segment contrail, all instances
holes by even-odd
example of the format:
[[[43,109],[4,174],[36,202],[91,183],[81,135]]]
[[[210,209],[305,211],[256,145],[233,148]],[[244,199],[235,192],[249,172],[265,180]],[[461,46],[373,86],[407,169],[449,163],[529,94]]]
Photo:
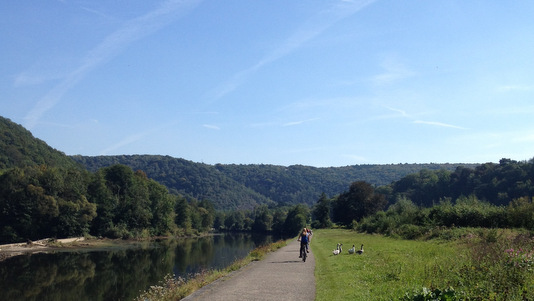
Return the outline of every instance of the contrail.
[[[366,1],[342,1],[312,17],[272,52],[265,56],[252,66],[237,73],[225,82],[218,86],[208,97],[212,101],[217,100],[232,92],[240,86],[254,73],[264,66],[280,59],[288,55],[296,50],[306,43],[319,35],[337,22],[350,16],[372,3],[376,0],[368,0]]]
[[[30,129],[34,127],[42,116],[49,110],[54,107],[69,90],[85,77],[86,74],[116,56],[131,43],[144,37],[149,35],[172,22],[177,18],[188,12],[198,4],[201,0],[170,0],[163,3],[155,9],[144,15],[126,22],[122,27],[108,36],[85,56],[79,66],[67,75],[65,79],[46,94],[25,117],[26,123],[26,128]]]

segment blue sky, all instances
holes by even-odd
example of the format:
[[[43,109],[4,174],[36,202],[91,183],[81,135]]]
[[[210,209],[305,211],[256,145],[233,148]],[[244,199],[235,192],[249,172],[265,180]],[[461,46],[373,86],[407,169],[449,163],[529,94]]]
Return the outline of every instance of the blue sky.
[[[0,9],[0,115],[22,125],[51,146],[70,155],[159,154],[212,164],[300,164],[321,167],[363,164],[430,163],[474,163],[497,162],[502,158],[526,161],[534,156],[534,1],[289,1],[285,0],[253,1],[65,1],[1,1]]]

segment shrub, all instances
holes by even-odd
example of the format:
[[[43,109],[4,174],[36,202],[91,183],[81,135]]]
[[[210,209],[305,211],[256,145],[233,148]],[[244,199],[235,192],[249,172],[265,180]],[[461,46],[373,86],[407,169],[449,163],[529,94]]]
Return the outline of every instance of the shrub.
[[[404,224],[399,227],[393,230],[392,231],[392,236],[398,236],[405,239],[414,239],[421,238],[428,231],[426,227],[414,225],[412,224]]]
[[[444,289],[430,289],[424,286],[421,290],[417,290],[411,293],[407,293],[399,300],[406,301],[434,301],[443,300],[447,301],[464,300],[466,299],[464,292],[459,292],[455,290],[451,287]]]

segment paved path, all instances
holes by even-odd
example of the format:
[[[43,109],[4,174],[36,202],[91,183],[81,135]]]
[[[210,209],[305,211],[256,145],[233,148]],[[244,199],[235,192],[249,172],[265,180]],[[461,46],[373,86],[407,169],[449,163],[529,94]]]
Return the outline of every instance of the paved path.
[[[287,246],[267,255],[265,259],[252,263],[245,267],[202,288],[191,295],[183,299],[188,301],[207,300],[213,301],[222,300],[245,300],[249,301],[256,300],[309,300],[311,301],[315,299],[315,280],[314,275],[315,261],[311,251],[305,263],[298,257],[299,253],[300,243],[295,240],[289,242]]]

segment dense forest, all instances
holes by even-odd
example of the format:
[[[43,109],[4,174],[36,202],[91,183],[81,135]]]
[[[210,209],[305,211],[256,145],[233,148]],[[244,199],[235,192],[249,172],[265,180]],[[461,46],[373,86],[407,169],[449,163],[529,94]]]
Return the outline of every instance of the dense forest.
[[[18,242],[49,237],[59,238],[84,235],[101,236],[115,238],[150,237],[162,235],[189,235],[214,229],[232,231],[274,231],[281,234],[292,235],[310,221],[309,207],[304,205],[278,206],[272,217],[266,204],[255,206],[253,210],[225,211],[216,211],[211,201],[207,199],[198,200],[193,197],[170,193],[168,188],[147,176],[145,172],[133,169],[125,165],[115,164],[92,171],[87,170],[70,158],[33,137],[30,132],[6,119],[0,119],[1,141],[0,157],[3,163],[0,173],[0,243]],[[190,176],[184,173],[183,177],[200,178],[209,176],[202,174]],[[229,182],[224,184],[231,188],[236,183]],[[263,197],[266,203],[273,206],[273,202]],[[230,180],[223,177],[224,182]],[[250,190],[250,194],[258,194]]]
[[[294,235],[303,227],[311,224],[313,228],[331,227],[334,223],[348,227],[355,227],[363,231],[412,236],[437,226],[523,227],[534,230],[532,219],[534,212],[534,160],[522,161],[503,159],[498,163],[488,163],[476,165],[422,164],[371,165],[323,168],[296,165],[287,167],[272,165],[208,165],[165,156],[135,156],[69,157],[33,137],[30,132],[4,118],[0,118],[0,163],[0,243],[15,242],[51,237],[59,238],[72,236],[89,235],[117,238],[148,237],[163,235],[189,235],[213,229],[224,231],[252,231]]]
[[[157,236],[173,236],[190,235],[208,231],[214,228],[224,231],[242,231],[275,232],[282,235],[294,235],[311,220],[308,207],[304,205],[278,207],[272,216],[266,205],[259,206],[252,210],[245,210],[225,212],[215,210],[213,204],[207,200],[188,199],[168,193],[166,187],[147,177],[145,173],[139,170],[134,172],[130,167],[123,165],[115,165],[103,168],[93,173],[83,170],[52,167],[44,165],[32,165],[24,167],[16,167],[2,170],[0,177],[0,243],[20,242],[50,237],[59,238],[90,235],[99,237],[120,238],[147,238]]]
[[[534,158],[526,162],[507,159],[501,159],[499,163],[486,163],[473,168],[458,167],[455,171],[440,170],[434,171],[424,170],[408,175],[381,188],[381,192],[387,195],[390,203],[399,198],[409,199],[417,205],[425,207],[429,207],[445,199],[453,201],[463,196],[474,196],[481,200],[496,205],[507,205],[515,199],[523,197],[534,197]]]
[[[409,174],[415,173],[423,169],[431,171],[438,170],[454,171],[458,166],[469,167],[475,167],[475,164],[401,164],[379,165],[359,165],[340,167],[319,168],[299,165],[286,166],[255,164],[246,165],[224,164],[209,165],[167,156],[141,155],[123,155],[119,156],[98,156],[94,157],[80,156],[71,157],[91,171],[95,171],[100,168],[118,164],[128,165],[135,170],[142,170],[149,177],[168,187],[170,192],[199,199],[207,199],[213,202],[216,209],[224,210],[251,209],[258,205],[265,204],[269,206],[280,206],[302,204],[313,205],[322,193],[333,196],[343,192],[353,181],[365,181],[375,186],[387,185]]]
[[[453,230],[458,227],[509,228],[521,228],[534,231],[534,159],[527,161],[516,161],[502,158],[498,164],[492,163],[483,164],[473,169],[459,167],[453,172],[442,170],[434,171],[424,170],[408,175],[393,183],[376,188],[365,182],[354,182],[346,192],[329,199],[323,194],[313,208],[313,226],[317,228],[328,228],[334,223],[369,233],[378,233],[411,239],[415,238],[462,234],[462,232]],[[442,229],[452,229],[448,232]]]

